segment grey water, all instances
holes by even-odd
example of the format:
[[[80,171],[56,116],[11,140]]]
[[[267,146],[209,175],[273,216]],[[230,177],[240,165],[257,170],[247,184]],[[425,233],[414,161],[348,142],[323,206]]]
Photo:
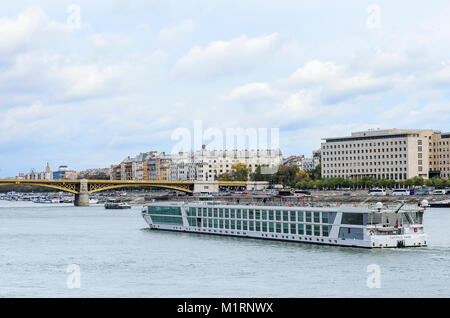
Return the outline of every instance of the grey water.
[[[429,246],[421,248],[391,249],[378,249],[372,250],[268,241],[240,238],[219,237],[197,234],[151,231],[140,215],[141,206],[135,206],[130,210],[106,210],[101,206],[81,207],[0,201],[0,297],[450,297],[450,209],[431,209],[426,212],[424,223]],[[367,267],[373,264],[379,267],[379,289],[369,282],[373,274]]]

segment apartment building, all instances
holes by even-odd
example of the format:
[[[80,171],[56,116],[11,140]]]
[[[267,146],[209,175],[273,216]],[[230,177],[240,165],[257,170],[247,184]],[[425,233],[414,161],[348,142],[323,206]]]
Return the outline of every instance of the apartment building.
[[[247,164],[251,173],[255,172],[258,166],[264,167],[263,173],[273,173],[277,171],[279,165],[283,163],[281,151],[277,150],[207,150],[204,145],[202,149],[194,152],[185,152],[167,155],[165,153],[149,152],[140,154],[134,158],[128,157],[122,161],[119,165],[111,165],[110,176],[111,180],[183,180],[212,181],[217,180],[218,176],[223,173],[231,173],[233,164],[242,163]]]
[[[216,180],[220,174],[232,172],[232,166],[239,163],[243,163],[247,165],[250,173],[254,173],[259,166],[261,166],[262,173],[275,173],[280,165],[283,164],[283,158],[280,150],[264,150],[260,149],[254,150],[207,150],[204,146],[203,149],[195,152],[194,157],[195,162],[202,164],[203,178],[202,180]],[[202,175],[199,172],[199,177]]]
[[[297,166],[299,170],[304,170],[303,167],[303,161],[305,158],[304,154],[300,156],[292,155],[284,159],[283,160],[283,164],[286,165],[293,165]]]
[[[431,141],[437,140],[435,135],[441,133],[433,130],[409,130],[399,129],[381,130],[377,129],[352,133],[349,137],[341,137],[325,138],[321,146],[322,174],[325,178],[335,177],[352,178],[360,178],[364,176],[373,177],[378,179],[403,180],[418,176],[427,179],[432,168],[429,158],[432,152]]]
[[[430,177],[434,177],[434,176],[448,179],[450,176],[450,133],[442,133],[438,132],[429,138],[429,143],[430,151],[429,155],[430,169]]]

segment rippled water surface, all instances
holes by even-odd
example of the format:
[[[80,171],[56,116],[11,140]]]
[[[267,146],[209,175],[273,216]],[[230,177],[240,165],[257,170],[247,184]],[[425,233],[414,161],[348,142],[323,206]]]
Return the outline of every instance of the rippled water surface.
[[[80,207],[0,201],[0,297],[225,297],[229,296],[248,297],[450,297],[450,209],[430,209],[425,215],[425,230],[428,235],[429,247],[423,248],[370,250],[310,245],[170,232],[150,231],[140,215],[140,207],[136,206],[131,210],[105,210],[102,206]],[[381,288],[367,288],[367,266],[371,264],[378,264],[381,271]],[[71,274],[66,271],[71,263],[80,267],[80,288],[68,288],[67,281]]]

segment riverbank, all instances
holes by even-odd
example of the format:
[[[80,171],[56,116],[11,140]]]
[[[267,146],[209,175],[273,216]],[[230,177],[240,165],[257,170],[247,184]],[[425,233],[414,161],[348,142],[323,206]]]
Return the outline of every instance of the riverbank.
[[[226,203],[237,202],[244,204],[275,204],[284,205],[288,204],[297,205],[316,205],[325,204],[329,205],[344,204],[370,204],[380,202],[391,205],[403,202],[410,204],[417,205],[423,200],[428,200],[429,202],[436,201],[446,200],[450,199],[450,195],[424,195],[394,196],[390,195],[382,196],[378,196],[368,195],[367,191],[359,191],[344,192],[340,191],[311,191],[311,196],[280,196],[258,195],[247,194],[249,195],[234,194],[231,196],[222,196],[218,195],[201,198],[206,199],[228,202]],[[173,201],[178,202],[182,201],[189,202],[199,200],[199,197],[193,196],[186,196],[178,197],[174,197],[159,199],[147,199],[146,202],[155,200],[158,201]]]

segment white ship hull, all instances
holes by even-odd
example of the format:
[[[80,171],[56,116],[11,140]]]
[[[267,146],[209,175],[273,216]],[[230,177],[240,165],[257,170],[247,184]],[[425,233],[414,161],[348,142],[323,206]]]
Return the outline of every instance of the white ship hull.
[[[332,223],[328,225],[331,230],[324,235],[322,231],[306,235],[306,233],[300,234],[296,233],[300,223],[295,223],[295,233],[291,230],[287,231],[291,233],[281,233],[273,231],[269,232],[267,227],[265,231],[258,231],[246,229],[242,229],[242,224],[248,220],[241,219],[235,220],[236,224],[240,222],[239,229],[235,228],[233,229],[208,226],[208,218],[203,219],[203,227],[199,216],[198,220],[199,224],[193,226],[187,219],[189,206],[180,208],[180,217],[183,219],[177,224],[166,224],[159,222],[154,222],[151,215],[145,210],[141,214],[152,230],[161,230],[216,235],[260,239],[316,244],[350,247],[373,248],[421,247],[427,246],[427,236],[423,233],[423,229],[421,225],[405,225],[400,229],[396,228],[395,231],[402,232],[401,234],[391,235],[385,232],[381,232],[382,230],[386,231],[385,227],[378,231],[376,226],[361,226],[341,224],[343,211],[350,211],[344,208],[333,209],[332,212],[328,209],[326,213],[336,213]],[[318,211],[318,209],[304,208],[270,207],[267,209],[288,209],[296,213],[300,211]],[[252,206],[233,206],[233,208],[252,209],[261,210],[266,207]],[[362,233],[360,238],[345,237],[348,229],[348,234],[353,231]],[[280,228],[285,221],[275,221],[272,223],[280,223]],[[291,222],[289,222],[289,230],[291,227]],[[166,203],[167,207],[171,205]]]

